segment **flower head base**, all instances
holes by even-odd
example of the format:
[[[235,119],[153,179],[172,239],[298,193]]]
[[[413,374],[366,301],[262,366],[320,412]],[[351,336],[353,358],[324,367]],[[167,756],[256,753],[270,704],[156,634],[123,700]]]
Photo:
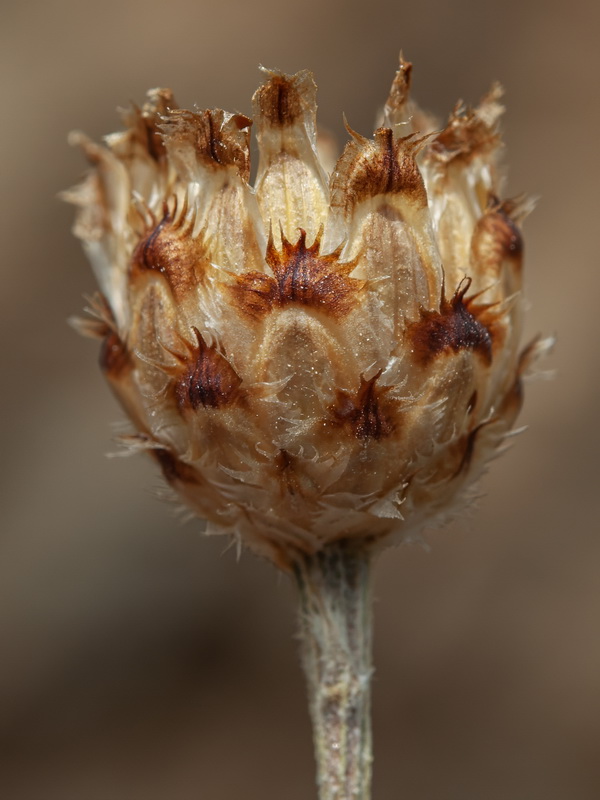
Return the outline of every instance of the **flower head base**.
[[[75,135],[93,166],[84,183],[67,195],[79,208],[76,226],[96,273],[101,292],[94,305],[95,318],[80,327],[103,340],[100,365],[138,431],[128,443],[152,453],[175,492],[215,531],[228,532],[287,569],[298,555],[315,552],[331,541],[358,538],[375,544],[392,533],[404,538],[417,535],[422,525],[442,521],[468,498],[470,488],[513,425],[521,403],[521,376],[542,345],[535,344],[520,355],[522,245],[519,223],[529,207],[525,201],[500,201],[496,173],[500,89],[495,86],[474,111],[457,106],[442,132],[432,132],[432,122],[409,99],[410,64],[402,60],[373,140],[354,133],[328,177],[316,127],[315,83],[308,71],[292,76],[269,72],[254,97],[254,119],[220,110],[178,110],[170,91],[153,90],[145,106],[125,113],[126,131],[108,137],[104,148]],[[254,122],[260,155],[255,186],[250,187],[249,133]]]

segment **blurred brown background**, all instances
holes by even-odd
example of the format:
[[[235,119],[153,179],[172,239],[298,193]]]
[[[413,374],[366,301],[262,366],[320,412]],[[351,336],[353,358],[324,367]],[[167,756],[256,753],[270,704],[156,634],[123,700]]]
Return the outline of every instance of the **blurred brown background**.
[[[180,103],[248,111],[260,63],[290,72],[308,66],[317,74],[321,122],[343,138],[342,111],[355,129],[367,135],[396,69],[399,47],[415,63],[414,92],[423,106],[444,115],[459,97],[475,103],[495,78],[506,86],[509,193],[528,191],[542,198],[526,225],[528,334],[557,332],[559,345],[547,366],[558,371],[555,380],[530,383],[522,420],[530,428],[492,468],[484,483],[485,497],[462,524],[426,535],[432,550],[409,546],[384,553],[376,569],[375,800],[585,800],[600,797],[600,516],[598,512],[600,273],[598,261],[598,13],[587,0],[485,3],[473,0],[368,3],[316,0],[295,3],[187,0],[86,3],[3,1],[0,12],[0,72],[2,83],[2,418],[0,582],[0,797],[6,800],[307,800],[315,796],[309,727],[297,654],[294,592],[270,567],[245,554],[239,565],[224,541],[203,539],[195,522],[182,526],[155,496],[160,481],[146,461],[104,458],[114,448],[109,421],[123,418],[96,369],[96,348],[66,327],[94,283],[78,242],[69,235],[73,214],[55,195],[79,179],[84,162],[66,143],[67,131],[79,127],[97,139],[120,126],[114,107],[143,99],[147,87],[172,86]]]

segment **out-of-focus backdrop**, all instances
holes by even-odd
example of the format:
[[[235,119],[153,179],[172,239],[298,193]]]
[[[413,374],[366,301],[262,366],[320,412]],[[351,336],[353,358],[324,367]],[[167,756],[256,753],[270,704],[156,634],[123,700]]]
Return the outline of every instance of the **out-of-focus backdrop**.
[[[505,84],[509,195],[525,191],[542,198],[525,227],[529,334],[558,333],[558,347],[546,366],[557,371],[554,380],[530,383],[522,420],[529,428],[491,469],[483,484],[484,497],[461,524],[426,535],[431,551],[415,546],[386,551],[377,566],[374,707],[376,800],[588,800],[600,797],[600,515],[598,510],[600,281],[598,237],[598,10],[587,0],[566,3],[464,0],[276,2],[272,0],[85,2],[42,0],[5,2],[0,9],[2,210],[1,309],[2,391],[0,585],[0,796],[6,800],[304,800],[315,796],[309,726],[295,638],[295,597],[289,582],[249,554],[237,560],[224,541],[203,539],[196,523],[181,525],[155,495],[160,483],[153,466],[142,459],[105,459],[121,413],[96,368],[96,344],[77,337],[65,324],[95,286],[79,244],[69,234],[74,211],[55,196],[82,176],[83,159],[66,145],[67,132],[79,127],[96,139],[120,126],[116,110],[158,85],[173,88],[181,105],[217,106],[248,113],[260,63],[289,72],[308,66],[318,81],[320,122],[344,140],[343,111],[353,128],[367,135],[392,80],[400,47],[415,66],[413,90],[421,104],[443,116],[459,97],[475,103],[495,79]]]

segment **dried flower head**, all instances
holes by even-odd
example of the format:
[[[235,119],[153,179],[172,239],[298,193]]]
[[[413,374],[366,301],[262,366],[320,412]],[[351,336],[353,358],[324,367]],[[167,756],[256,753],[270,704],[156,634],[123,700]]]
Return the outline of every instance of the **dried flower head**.
[[[126,131],[109,136],[104,147],[75,134],[93,168],[83,183],[67,195],[79,208],[75,229],[92,262],[101,291],[82,330],[102,339],[101,368],[138,431],[129,444],[150,451],[176,493],[215,531],[229,533],[287,569],[299,555],[315,553],[331,542],[356,538],[375,543],[392,534],[410,538],[426,524],[442,521],[468,499],[470,487],[511,429],[521,405],[521,377],[542,344],[518,352],[523,308],[521,221],[528,209],[527,201],[501,200],[496,170],[501,89],[496,85],[475,110],[457,105],[441,133],[409,97],[411,65],[402,59],[378,128],[370,140],[353,132],[340,158],[327,170],[330,147],[316,129],[316,86],[309,71],[290,76],[269,71],[253,99],[253,119],[221,110],[179,110],[169,90],[151,90],[146,106],[125,112]],[[254,186],[250,186],[250,125],[255,124],[260,160]]]

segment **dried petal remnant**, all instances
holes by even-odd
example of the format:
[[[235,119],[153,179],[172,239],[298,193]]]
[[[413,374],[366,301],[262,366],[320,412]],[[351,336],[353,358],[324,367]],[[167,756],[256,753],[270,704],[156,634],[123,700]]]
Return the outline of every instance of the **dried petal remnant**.
[[[440,353],[449,351],[458,352],[463,349],[473,350],[480,354],[486,363],[490,363],[492,356],[492,336],[489,329],[469,310],[471,303],[464,299],[470,285],[470,278],[461,283],[450,302],[442,296],[439,311],[421,310],[421,320],[409,325],[407,333],[418,361],[423,365],[427,365]]]
[[[306,232],[302,229],[296,244],[290,243],[282,233],[282,250],[277,249],[270,235],[265,260],[274,273],[274,277],[257,272],[242,274],[230,288],[242,311],[252,317],[261,318],[275,308],[294,303],[311,307],[338,319],[349,313],[359,301],[361,292],[366,282],[348,277],[356,265],[355,261],[339,262],[341,248],[327,255],[320,255],[320,235],[310,247],[306,247]]]

